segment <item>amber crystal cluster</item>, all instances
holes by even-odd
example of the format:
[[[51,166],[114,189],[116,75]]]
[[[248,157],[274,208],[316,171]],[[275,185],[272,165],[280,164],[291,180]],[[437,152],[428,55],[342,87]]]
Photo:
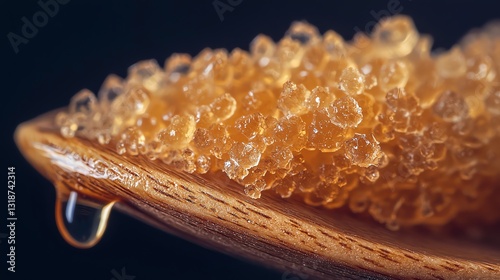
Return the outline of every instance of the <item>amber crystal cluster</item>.
[[[117,153],[126,156],[144,156],[190,173],[220,173],[237,182],[248,196],[258,199],[263,191],[270,190],[285,198],[295,195],[302,196],[307,204],[329,208],[348,208],[357,213],[364,212],[391,228],[420,224],[437,225],[443,224],[463,213],[474,213],[486,220],[493,221],[498,219],[500,160],[500,26],[491,25],[470,34],[448,51],[431,53],[431,37],[419,34],[408,17],[398,16],[380,21],[371,35],[357,34],[349,43],[332,30],[321,35],[315,27],[303,22],[294,22],[283,38],[277,42],[264,35],[256,36],[248,52],[243,50],[206,49],[193,58],[186,54],[173,54],[161,68],[154,59],[131,65],[126,80],[113,75],[107,78],[96,96],[88,90],[83,90],[72,97],[68,110],[59,114],[56,121],[64,137],[83,137],[116,147]]]

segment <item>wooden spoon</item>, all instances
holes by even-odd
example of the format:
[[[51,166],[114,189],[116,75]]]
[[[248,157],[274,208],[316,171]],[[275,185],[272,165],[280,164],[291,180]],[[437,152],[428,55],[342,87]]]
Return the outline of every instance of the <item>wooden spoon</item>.
[[[293,271],[305,275],[309,279],[388,279],[392,278],[421,279],[500,279],[500,250],[497,245],[483,243],[449,235],[440,235],[414,230],[389,231],[379,224],[342,212],[311,207],[294,198],[286,200],[271,194],[264,194],[261,199],[253,200],[244,194],[241,187],[217,174],[199,175],[181,173],[158,161],[151,161],[141,156],[118,155],[114,150],[90,141],[78,138],[68,139],[61,137],[53,122],[55,111],[20,125],[16,130],[15,139],[22,153],[33,166],[55,185],[62,203],[61,207],[67,206],[71,196],[98,205],[102,216],[95,238],[85,243],[76,242],[64,225],[64,209],[59,209],[58,225],[65,239],[77,247],[86,247],[96,243],[104,231],[108,212],[112,206],[143,221],[176,235],[204,246],[284,271]]]

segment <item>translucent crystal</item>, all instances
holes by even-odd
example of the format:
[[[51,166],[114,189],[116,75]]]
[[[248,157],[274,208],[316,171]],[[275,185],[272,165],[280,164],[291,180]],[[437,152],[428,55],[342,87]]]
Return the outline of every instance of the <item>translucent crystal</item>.
[[[345,55],[346,51],[345,42],[341,36],[337,33],[331,30],[329,30],[324,34],[323,39],[323,44],[328,54],[335,58],[338,58],[344,55]]]
[[[374,138],[372,135],[358,134],[357,132],[353,137],[345,142],[346,156],[351,162],[352,164],[357,165],[361,167],[367,167],[371,165],[377,165],[379,160],[381,156],[381,149],[378,142]]]
[[[146,139],[142,131],[135,127],[130,127],[123,132],[121,136],[121,142],[119,146],[119,154],[124,147],[130,155],[137,155],[141,152],[144,152],[145,147]]]
[[[305,123],[302,119],[296,116],[292,116],[290,117],[282,118],[276,123],[274,127],[270,127],[273,134],[273,138],[275,139],[275,143],[279,143],[283,146],[290,147],[294,150],[299,150],[304,147],[306,139]]]
[[[223,121],[231,117],[234,113],[236,109],[236,101],[229,93],[225,93],[225,94],[215,99],[210,105],[211,110],[214,115],[215,118],[218,122]]]
[[[285,37],[278,42],[278,47],[275,54],[277,59],[276,61],[281,65],[285,64],[287,67],[294,68],[299,66],[301,62],[302,56],[304,54],[304,50],[300,42],[289,37]]]
[[[309,111],[312,111],[318,109],[322,109],[328,106],[332,103],[335,98],[335,96],[330,91],[328,87],[315,87],[311,92],[311,93],[307,102],[308,107]]]
[[[196,128],[196,124],[193,115],[175,115],[169,122],[166,128],[158,133],[158,138],[162,144],[167,146],[173,149],[177,149],[184,148],[192,139]]]
[[[356,68],[350,67],[343,70],[340,79],[339,86],[341,90],[350,95],[357,95],[363,93],[365,81],[365,77]]]
[[[362,109],[359,105],[355,99],[349,96],[345,96],[338,99],[333,102],[332,105],[326,108],[326,112],[331,119],[331,122],[337,126],[343,128],[355,128],[362,121],[363,117]]]
[[[251,75],[254,71],[252,64],[252,59],[248,53],[236,47],[231,53],[229,58],[231,66],[233,64],[233,76],[234,82],[243,81],[246,76]]]
[[[306,113],[308,109],[306,105],[306,101],[308,100],[310,95],[310,91],[305,88],[303,84],[297,85],[291,82],[287,82],[283,85],[283,89],[280,96],[278,101],[279,107],[284,113],[298,115]]]
[[[362,110],[363,118],[361,122],[358,126],[361,128],[362,127],[373,127],[376,122],[376,115],[380,112],[381,108],[380,104],[376,103],[375,99],[372,95],[366,94],[361,94],[353,97],[355,99]]]
[[[197,128],[193,136],[193,143],[197,150],[203,153],[204,152],[208,152],[212,146],[213,145],[213,141],[212,136],[209,131],[208,129],[202,128]]]
[[[380,173],[377,167],[373,165],[371,165],[364,170],[364,174],[360,177],[361,181],[365,183],[366,184],[374,183],[379,179],[380,175]]]
[[[266,150],[266,154],[267,154],[272,164],[272,167],[278,169],[288,169],[293,158],[293,154],[291,150],[287,147],[282,147],[275,145],[273,145]]]
[[[109,131],[104,130],[97,134],[97,137],[99,144],[104,145],[109,144],[112,138],[111,133],[107,132]]]
[[[84,89],[79,92],[71,98],[69,109],[69,114],[81,114],[87,116],[89,116],[95,112],[96,112],[98,106],[98,102],[95,96],[91,91]]]
[[[255,166],[259,163],[261,155],[260,151],[257,149],[253,143],[244,143],[238,142],[232,145],[230,152],[229,150],[229,155],[232,160],[237,163],[237,165],[245,169],[248,169]]]
[[[254,184],[249,184],[245,186],[244,190],[245,194],[254,199],[257,199],[261,197],[261,195],[262,189],[257,186]]]
[[[307,23],[308,22],[294,22],[286,33],[286,35],[293,39],[298,41],[303,44],[311,43],[315,41],[319,40],[319,33],[316,27]]]
[[[492,71],[492,62],[490,57],[483,55],[476,55],[467,59],[467,69],[466,74],[469,79],[474,80],[482,81],[486,79],[490,75],[494,76],[496,73]]]
[[[123,94],[117,97],[112,103],[111,109],[118,114],[127,115],[139,115],[145,113],[150,103],[150,97],[148,92],[144,88],[140,87],[133,87]]]
[[[60,112],[56,117],[56,120],[57,124],[60,128],[60,132],[63,136],[67,138],[71,138],[74,137],[78,129],[79,125],[76,119],[70,116],[64,112]]]
[[[115,75],[111,74],[106,78],[101,87],[98,93],[98,98],[100,105],[107,110],[111,104],[123,91],[123,79]]]
[[[196,163],[196,168],[198,173],[203,174],[204,174],[210,171],[211,165],[211,158],[207,156],[203,155],[201,155],[197,158]]]
[[[161,126],[160,121],[160,120],[155,117],[151,116],[147,114],[144,114],[136,120],[136,125],[148,138],[152,138],[157,133]]]
[[[267,36],[263,35],[259,35],[254,39],[250,45],[250,51],[252,55],[256,60],[259,66],[264,67],[268,65],[271,59],[271,57],[275,51],[275,45],[271,38]]]
[[[377,45],[381,48],[379,52],[388,58],[402,57],[409,54],[415,46],[418,40],[418,34],[411,19],[406,16],[399,15],[391,18],[387,18],[383,20],[376,26],[372,36]]]
[[[291,196],[295,190],[296,188],[297,183],[289,178],[285,178],[274,183],[273,187],[277,194],[281,196],[283,198],[287,198]]]
[[[340,148],[345,136],[345,130],[341,127],[333,123],[332,123],[331,119],[324,110],[320,110],[315,113],[312,117],[311,121],[308,122],[307,129],[308,140],[307,147],[323,151],[335,151]]]
[[[162,79],[166,76],[162,70],[155,59],[149,60],[141,61],[129,67],[129,78],[133,82],[137,81],[137,83],[141,83],[143,87],[152,92],[157,91],[161,85]]]
[[[491,93],[487,96],[485,101],[486,105],[487,108],[490,113],[496,115],[500,115],[500,88],[498,88],[496,89],[491,91]]]
[[[417,112],[419,103],[415,96],[407,93],[404,89],[399,88],[395,88],[387,93],[386,98],[387,105],[392,111],[396,112],[398,111]]]
[[[229,64],[227,51],[219,49],[214,51],[214,55],[212,57],[210,66],[213,73],[213,77],[215,85],[224,86],[231,82],[233,75],[233,67]]]
[[[263,133],[265,128],[265,120],[264,116],[260,113],[256,113],[249,115],[243,116],[236,120],[234,126],[235,130],[235,134],[242,136],[238,137],[243,140],[248,141],[253,139],[257,136]]]
[[[468,115],[469,110],[467,105],[463,97],[456,93],[451,91],[444,91],[437,100],[433,107],[434,113],[435,113],[444,120],[450,122],[456,122],[464,120]]]
[[[464,75],[466,71],[466,59],[461,51],[457,46],[449,51],[439,56],[436,60],[436,66],[438,74],[445,78],[457,78]]]
[[[379,80],[379,85],[383,91],[388,91],[395,88],[403,88],[406,84],[408,80],[409,76],[409,71],[404,61],[389,61],[384,63],[380,71],[379,77],[378,82]]]
[[[260,112],[265,116],[272,115],[276,111],[277,105],[277,100],[273,92],[268,89],[263,90],[253,90],[246,92],[242,99],[241,104],[243,110],[249,113]]]
[[[211,154],[215,156],[216,158],[221,159],[224,154],[228,152],[231,147],[232,143],[229,138],[227,130],[225,126],[221,124],[216,124],[211,126],[209,131],[212,136],[213,140],[213,145],[210,150]]]
[[[236,180],[245,178],[248,174],[248,169],[244,168],[239,165],[237,161],[231,158],[231,159],[224,161],[224,164],[222,169],[230,179]]]
[[[177,82],[182,75],[186,75],[190,69],[192,59],[190,55],[186,54],[174,54],[166,60],[165,65],[165,72],[167,79],[173,82]]]

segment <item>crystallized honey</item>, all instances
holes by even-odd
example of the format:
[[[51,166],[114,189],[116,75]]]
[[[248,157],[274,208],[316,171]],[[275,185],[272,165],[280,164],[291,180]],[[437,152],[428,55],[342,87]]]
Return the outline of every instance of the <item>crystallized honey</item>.
[[[421,224],[434,225],[445,224],[459,215],[472,213],[486,221],[498,220],[500,213],[495,205],[499,201],[500,137],[500,27],[492,25],[466,36],[460,44],[445,52],[432,54],[430,37],[419,34],[408,17],[398,16],[380,22],[371,35],[357,34],[349,43],[332,30],[321,35],[316,28],[304,22],[294,22],[283,39],[277,42],[261,34],[252,41],[249,52],[241,50],[206,49],[193,58],[186,54],[173,54],[161,68],[155,60],[143,61],[131,66],[126,80],[110,74],[96,96],[88,90],[82,90],[73,97],[67,110],[57,115],[56,122],[63,137],[82,137],[115,147],[117,153],[127,156],[143,156],[189,173],[222,173],[242,186],[242,191],[252,198],[259,198],[264,191],[273,191],[283,197],[301,196],[307,204],[329,208],[347,207],[356,213],[366,212],[390,228]]]

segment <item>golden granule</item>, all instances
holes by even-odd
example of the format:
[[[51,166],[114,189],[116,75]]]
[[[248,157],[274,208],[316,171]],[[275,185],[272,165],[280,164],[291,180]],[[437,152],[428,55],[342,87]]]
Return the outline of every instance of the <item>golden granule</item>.
[[[79,136],[94,140],[104,145],[115,145],[117,153],[131,156],[142,155],[191,173],[222,172],[241,185],[247,195],[258,199],[265,190],[274,191],[283,197],[302,195],[307,204],[331,208],[348,207],[354,212],[366,212],[392,229],[404,226],[422,224],[436,225],[446,223],[461,213],[472,213],[491,221],[499,218],[499,211],[490,211],[499,193],[496,182],[500,182],[500,145],[496,144],[500,139],[500,34],[498,26],[491,26],[467,36],[460,44],[441,54],[430,54],[431,38],[418,34],[410,18],[398,16],[381,22],[369,37],[358,33],[350,43],[333,31],[327,31],[322,37],[315,27],[303,22],[294,23],[283,39],[276,43],[262,34],[251,43],[250,53],[237,48],[230,53],[222,49],[206,49],[193,58],[185,54],[175,54],[167,60],[163,69],[153,60],[140,62],[130,67],[126,80],[113,75],[107,78],[97,96],[85,89],[74,96],[67,111],[59,114],[56,120],[64,137]]]

